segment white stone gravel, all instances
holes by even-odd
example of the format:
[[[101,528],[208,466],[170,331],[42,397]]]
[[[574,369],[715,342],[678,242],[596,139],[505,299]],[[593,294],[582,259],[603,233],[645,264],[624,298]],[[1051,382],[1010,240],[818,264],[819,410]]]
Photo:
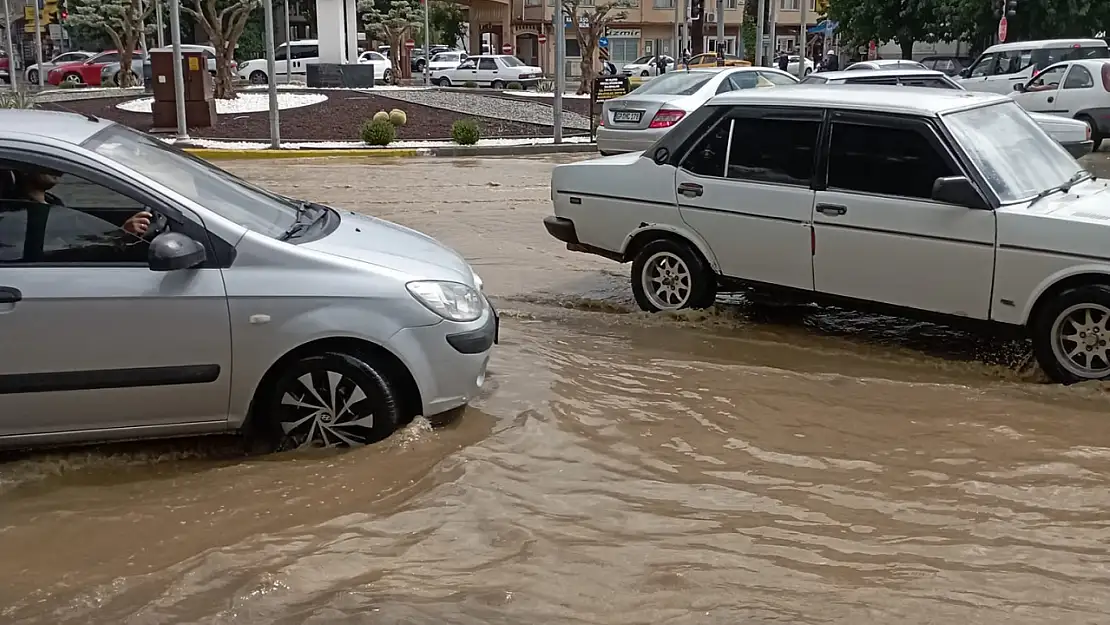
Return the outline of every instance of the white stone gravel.
[[[441,91],[388,91],[375,89],[367,92],[383,97],[470,115],[550,126],[552,125],[552,107],[546,104],[514,100],[469,93]],[[590,128],[588,118],[569,111],[563,111],[563,125],[567,128],[586,130]]]
[[[253,93],[240,93],[237,98],[229,100],[216,100],[216,109],[218,115],[240,114],[269,111],[269,99],[268,94]],[[296,108],[313,105],[328,100],[328,95],[317,93],[278,93],[278,104],[279,110]],[[152,110],[153,98],[142,98],[117,104],[117,108],[125,111],[150,114]]]
[[[187,146],[209,149],[251,150],[271,149],[269,142],[251,142],[210,139],[190,139],[185,142]],[[383,148],[368,145],[362,142],[346,141],[321,141],[317,142],[294,142],[282,143],[281,148],[293,150],[302,149],[365,149],[370,150]],[[499,138],[479,140],[477,146],[520,146],[553,144],[553,137],[540,137],[538,138]],[[413,141],[395,141],[387,145],[384,149],[414,149],[456,146],[454,142],[446,141],[411,140]],[[570,144],[590,143],[589,137],[564,137],[563,142]],[[176,139],[164,139],[168,143],[175,143]]]

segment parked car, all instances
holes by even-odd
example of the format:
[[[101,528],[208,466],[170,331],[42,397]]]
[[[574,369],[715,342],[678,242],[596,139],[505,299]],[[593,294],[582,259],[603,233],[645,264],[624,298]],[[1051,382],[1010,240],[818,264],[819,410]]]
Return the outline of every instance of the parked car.
[[[1026,83],[1018,83],[1010,96],[1028,111],[1050,113],[1055,116],[1070,117],[1085,123],[1090,130],[1093,149],[1098,150],[1105,138],[1110,135],[1110,59],[1067,61],[1051,65],[1033,77]]]
[[[319,45],[317,39],[292,41],[278,45],[275,49],[275,72],[280,76],[284,76],[287,72],[292,76],[304,81],[307,73],[307,65],[319,63]],[[260,85],[268,83],[268,75],[267,62],[265,58],[247,60],[237,67],[237,74],[240,79],[248,81],[252,84]]]
[[[417,73],[423,73],[424,69],[428,62],[428,55],[425,54],[423,48],[415,48],[410,55],[410,64],[412,72]],[[448,46],[442,45],[434,45],[430,47],[430,54],[433,59],[438,53],[451,50]]]
[[[104,64],[101,69],[101,73],[100,84],[106,86],[121,86],[121,63],[117,61],[112,63]],[[144,64],[149,65],[149,62],[142,53],[137,53],[132,56],[130,73],[132,77],[131,85],[136,86],[143,84],[144,75]]]
[[[1110,201],[1110,181],[1096,179],[1007,96],[950,90],[872,86],[748,89],[716,96],[643,153],[618,155],[556,166],[551,179],[554,215],[544,218],[545,229],[571,249],[633,264],[631,282],[636,302],[649,311],[711,306],[718,291],[746,290],[801,302],[830,302],[1022,333],[1031,337],[1039,364],[1052,379],[1063,383],[1110,377],[1110,257],[1105,242],[1110,233],[1105,208]]]
[[[673,128],[678,122],[716,95],[734,90],[797,84],[797,79],[776,69],[766,68],[743,67],[735,68],[694,69],[668,73],[651,80],[626,95],[605,102],[602,107],[597,134],[597,150],[604,155],[644,150]]]
[[[426,235],[380,219],[268,192],[145,134],[108,121],[76,114],[4,109],[0,113],[0,180],[6,180],[0,219],[0,342],[21,357],[0,359],[0,446],[10,447],[240,431],[278,447],[351,446],[378,441],[414,415],[434,416],[464,406],[479,393],[498,332],[498,316],[481,291],[483,282],[459,254]],[[55,182],[48,205],[11,197],[13,176],[47,171]],[[119,227],[138,210],[153,213],[151,229],[140,239]],[[145,328],[151,340],[136,340],[136,331]]]
[[[716,53],[705,53],[692,56],[687,63],[680,63],[680,68],[705,68],[718,67]],[[724,66],[731,67],[742,67],[751,66],[750,62],[733,55],[726,54],[724,57]]]
[[[429,72],[439,71],[457,68],[460,63],[468,58],[467,52],[459,51],[444,51],[436,54],[430,59]]]
[[[0,50],[0,81],[7,83],[11,83],[11,64],[10,66],[11,59],[4,50]]]
[[[949,76],[957,76],[962,70],[970,65],[972,61],[970,57],[952,56],[930,56],[920,59],[921,64],[928,69],[942,72]]]
[[[621,73],[626,76],[638,76],[644,78],[658,75],[658,69],[655,55],[644,55],[625,65],[621,69]],[[668,71],[673,70],[675,61],[674,58],[668,55],[659,55],[665,62],[665,66]]]
[[[109,50],[94,55],[83,61],[62,64],[55,67],[47,72],[47,82],[52,85],[57,86],[64,82],[78,85],[99,86],[101,83],[103,67],[108,64],[120,62],[120,52],[113,50]],[[133,58],[142,55],[141,51],[137,50],[133,52]]]
[[[70,63],[79,63],[85,61],[96,53],[84,51],[73,51],[57,55],[48,61],[44,61],[41,66],[41,70],[47,72],[58,66]],[[37,83],[39,79],[40,68],[39,64],[32,64],[25,69],[24,74],[25,78],[28,83]],[[0,69],[0,75],[2,75],[2,69]]]
[[[388,83],[393,81],[393,65],[387,56],[375,51],[368,51],[363,53],[359,56],[358,63],[363,64],[373,64],[374,76],[374,80]]]
[[[1058,62],[1073,60],[1110,58],[1110,49],[1103,39],[1058,39],[1007,43],[991,46],[970,66],[961,71],[959,82],[968,90],[1010,94],[1017,85],[1026,83],[1039,72]]]
[[[823,72],[806,77],[801,84],[858,85],[884,85],[964,90],[958,82],[941,72],[929,70],[876,70],[868,72]],[[1046,132],[1060,143],[1074,156],[1078,158],[1090,153],[1094,145],[1092,127],[1084,122],[1055,115],[1032,112],[1030,114]]]
[[[845,68],[845,71],[876,70],[915,69],[921,70],[928,69],[924,65],[916,61],[899,59],[877,59],[879,60],[863,61],[854,63]]]
[[[430,78],[433,83],[442,86],[462,85],[470,81],[479,86],[489,86],[495,89],[501,89],[510,83],[519,83],[524,86],[534,85],[543,78],[542,68],[526,65],[514,56],[508,55],[480,55],[470,57],[452,69],[436,70],[430,73]]]
[[[794,76],[798,76],[799,64],[802,61],[802,57],[798,55],[790,55],[788,58],[787,72]],[[814,71],[815,67],[813,60],[806,58],[804,60],[804,68],[803,72],[806,77]]]

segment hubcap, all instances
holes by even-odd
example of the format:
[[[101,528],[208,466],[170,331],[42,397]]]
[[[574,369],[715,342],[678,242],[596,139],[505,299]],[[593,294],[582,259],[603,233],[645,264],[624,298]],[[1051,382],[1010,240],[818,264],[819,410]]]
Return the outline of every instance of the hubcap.
[[[691,272],[682,258],[670,252],[658,252],[648,259],[642,272],[642,286],[647,297],[655,307],[664,310],[676,310],[682,308],[689,299],[692,287]]]
[[[352,447],[365,445],[365,430],[371,429],[374,424],[373,414],[363,402],[369,398],[364,390],[354,381],[335,371],[320,371],[301,375],[283,397],[281,403],[288,410],[281,422],[284,434],[292,441],[297,449],[346,445]]]
[[[1052,348],[1057,361],[1072,374],[1082,379],[1097,379],[1105,377],[1110,373],[1110,331],[1107,326],[1110,321],[1110,309],[1101,305],[1088,303],[1075,305],[1065,310],[1058,315],[1052,327]]]

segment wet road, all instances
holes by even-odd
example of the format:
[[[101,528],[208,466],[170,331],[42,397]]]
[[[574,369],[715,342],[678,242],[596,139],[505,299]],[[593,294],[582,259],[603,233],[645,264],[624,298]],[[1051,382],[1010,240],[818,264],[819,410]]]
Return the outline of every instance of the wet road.
[[[710,312],[655,317],[631,311],[626,267],[564,251],[542,231],[550,160],[433,160],[370,164],[320,161],[236,164],[231,169],[280,191],[362,210],[422,229],[456,247],[471,259],[507,315],[484,397],[458,421],[434,430],[421,420],[381,445],[344,453],[296,454],[242,459],[229,439],[206,439],[9,456],[0,466],[0,623],[607,623],[1106,623],[1110,618],[1110,489],[1110,401],[1102,384],[1057,388],[1025,365],[1026,348],[923,324],[827,309],[752,310],[727,303]]]

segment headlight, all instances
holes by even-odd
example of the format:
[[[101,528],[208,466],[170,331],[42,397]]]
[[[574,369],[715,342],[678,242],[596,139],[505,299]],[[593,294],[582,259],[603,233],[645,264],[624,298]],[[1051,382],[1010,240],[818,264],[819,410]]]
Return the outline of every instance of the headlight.
[[[481,316],[484,310],[484,300],[477,290],[461,283],[444,281],[415,281],[405,285],[412,296],[429,309],[446,319],[459,322],[467,322],[476,320]]]
[[[484,282],[476,272],[472,272],[474,282],[477,288],[480,292],[484,292]]]

